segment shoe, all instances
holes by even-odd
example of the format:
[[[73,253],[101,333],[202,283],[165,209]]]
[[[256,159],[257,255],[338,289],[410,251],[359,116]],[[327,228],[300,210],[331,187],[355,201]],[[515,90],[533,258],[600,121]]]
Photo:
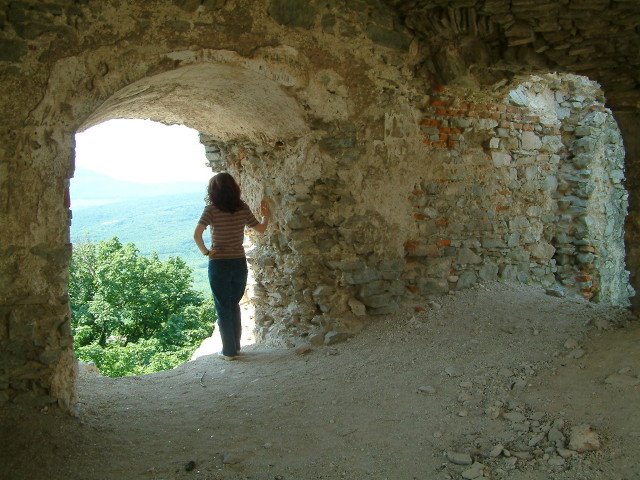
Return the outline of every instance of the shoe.
[[[217,354],[219,358],[228,361],[233,361],[237,359],[237,356],[231,356],[225,355],[221,352],[217,352],[219,353]]]

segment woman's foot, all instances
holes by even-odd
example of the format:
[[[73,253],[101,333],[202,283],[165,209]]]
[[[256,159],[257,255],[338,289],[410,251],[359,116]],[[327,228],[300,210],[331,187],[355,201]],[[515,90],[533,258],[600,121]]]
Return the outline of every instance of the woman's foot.
[[[218,352],[218,354],[217,354],[219,358],[228,361],[232,361],[236,360],[238,356],[229,356],[222,353],[223,352]]]

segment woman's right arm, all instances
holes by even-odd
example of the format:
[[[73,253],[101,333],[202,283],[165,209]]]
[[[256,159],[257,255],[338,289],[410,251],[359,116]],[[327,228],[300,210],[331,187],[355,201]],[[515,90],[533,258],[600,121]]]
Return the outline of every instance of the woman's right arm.
[[[203,234],[207,227],[199,222],[195,228],[193,237],[196,244],[203,255],[209,255],[210,251],[206,247],[203,240]]]

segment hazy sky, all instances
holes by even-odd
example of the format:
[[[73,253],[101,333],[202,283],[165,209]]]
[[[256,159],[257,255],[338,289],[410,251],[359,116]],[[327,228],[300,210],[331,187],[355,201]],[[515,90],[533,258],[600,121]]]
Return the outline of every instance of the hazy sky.
[[[197,131],[181,125],[169,126],[147,120],[111,120],[98,125],[76,135],[76,167],[92,170],[117,179],[140,183],[157,183],[190,181],[201,182],[208,180],[212,174],[211,169],[205,165],[206,161],[204,147],[199,143]]]

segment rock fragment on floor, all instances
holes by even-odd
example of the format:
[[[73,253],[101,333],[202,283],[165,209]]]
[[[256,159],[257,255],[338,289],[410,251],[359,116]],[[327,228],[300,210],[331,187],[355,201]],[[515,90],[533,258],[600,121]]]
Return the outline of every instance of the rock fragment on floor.
[[[600,441],[599,436],[588,424],[582,424],[572,428],[570,433],[569,448],[570,449],[580,453],[590,451],[598,450],[600,447]]]
[[[471,457],[469,453],[463,452],[454,452],[450,451],[446,453],[447,459],[452,463],[459,465],[471,465],[473,462]]]

